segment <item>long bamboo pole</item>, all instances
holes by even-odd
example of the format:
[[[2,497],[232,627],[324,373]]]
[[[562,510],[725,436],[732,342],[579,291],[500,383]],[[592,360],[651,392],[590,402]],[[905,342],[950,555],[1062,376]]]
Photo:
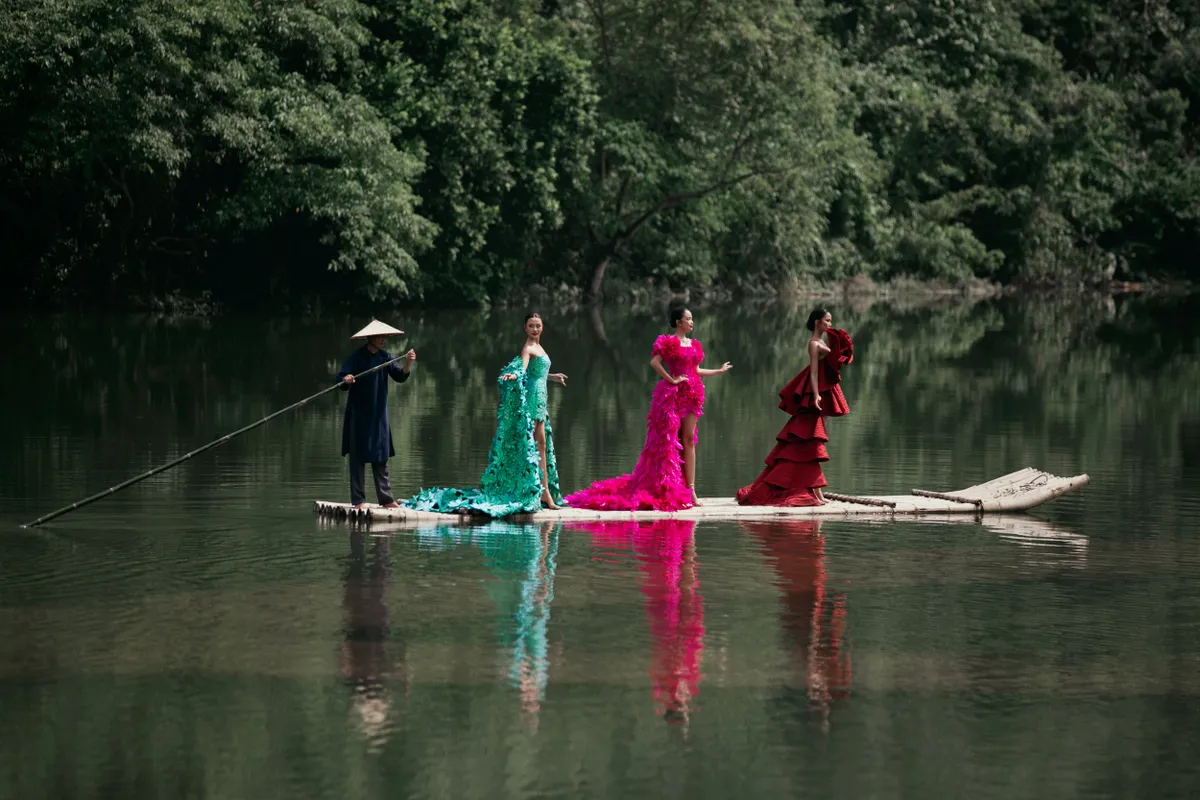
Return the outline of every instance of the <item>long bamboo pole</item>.
[[[301,407],[329,392],[342,387],[345,381],[340,381],[308,397],[271,414],[262,419],[224,436],[163,465],[111,487],[103,491],[47,514],[20,527],[31,528],[113,494],[150,477],[174,467],[206,451],[231,440],[283,414]],[[355,380],[385,368],[405,358],[404,354],[354,376]]]

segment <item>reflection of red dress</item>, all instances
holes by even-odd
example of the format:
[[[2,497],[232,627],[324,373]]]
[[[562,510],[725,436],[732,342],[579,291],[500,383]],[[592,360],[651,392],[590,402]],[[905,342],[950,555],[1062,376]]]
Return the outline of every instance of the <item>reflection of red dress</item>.
[[[589,531],[600,560],[611,561],[623,550],[632,549],[644,577],[642,588],[649,625],[653,639],[650,672],[657,712],[673,723],[685,722],[693,709],[692,700],[698,693],[701,680],[701,655],[704,648],[703,598],[700,593],[694,550],[695,521],[659,520],[652,522],[619,521],[567,523],[571,529]]]
[[[833,700],[849,696],[851,682],[851,662],[846,641],[846,611],[844,595],[831,597],[828,592],[823,539],[819,531],[819,521],[796,521],[782,522],[745,522],[740,525],[753,534],[763,546],[777,573],[785,605],[783,626],[803,670],[806,693],[814,706],[827,711]]]
[[[737,491],[737,502],[742,505],[807,506],[818,504],[813,489],[827,485],[821,466],[829,457],[825,446],[828,440],[824,420],[826,416],[842,416],[850,412],[840,385],[840,368],[852,361],[852,341],[845,331],[830,328],[828,332],[830,351],[819,363],[818,386],[821,397],[822,410],[818,411],[813,407],[810,367],[806,367],[780,391],[780,409],[792,416],[777,436],[777,443],[766,459],[766,467],[753,484]]]

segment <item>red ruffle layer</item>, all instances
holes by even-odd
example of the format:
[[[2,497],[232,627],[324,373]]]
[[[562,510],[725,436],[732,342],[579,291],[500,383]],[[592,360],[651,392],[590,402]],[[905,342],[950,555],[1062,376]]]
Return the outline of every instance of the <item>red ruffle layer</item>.
[[[777,435],[777,443],[765,460],[766,467],[752,485],[737,491],[737,502],[742,505],[801,506],[818,505],[813,489],[827,486],[820,463],[829,460],[826,444],[828,440],[824,420],[825,416],[844,416],[850,410],[840,386],[840,367],[852,360],[852,344],[849,336],[843,331],[831,329],[829,333],[831,352],[819,363],[818,388],[821,394],[821,411],[814,408],[809,367],[805,368],[780,391],[780,408],[792,416]]]

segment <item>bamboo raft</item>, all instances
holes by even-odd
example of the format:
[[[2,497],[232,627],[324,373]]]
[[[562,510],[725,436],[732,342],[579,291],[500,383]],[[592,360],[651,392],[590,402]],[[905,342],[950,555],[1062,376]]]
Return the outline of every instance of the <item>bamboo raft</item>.
[[[1086,474],[1063,478],[1034,468],[1026,468],[971,487],[949,492],[914,489],[907,495],[857,497],[826,492],[828,502],[823,506],[801,507],[741,506],[732,498],[703,498],[700,506],[675,512],[651,511],[601,511],[571,508],[513,515],[505,519],[516,522],[679,519],[684,520],[716,520],[885,516],[909,518],[938,515],[976,515],[1024,511],[1081,488],[1090,481]],[[476,519],[472,516],[421,511],[404,508],[389,509],[372,504],[357,509],[345,503],[317,500],[313,511],[323,519],[369,523],[373,521],[398,521],[449,524]]]

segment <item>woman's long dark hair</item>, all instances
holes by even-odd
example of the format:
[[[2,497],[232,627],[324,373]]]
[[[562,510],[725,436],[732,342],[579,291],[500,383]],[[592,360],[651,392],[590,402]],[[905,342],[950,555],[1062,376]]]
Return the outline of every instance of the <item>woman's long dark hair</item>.
[[[813,309],[809,316],[806,324],[806,328],[811,331],[815,331],[815,323],[829,313],[824,307],[818,307]]]
[[[687,311],[687,308],[683,306],[671,306],[668,312],[668,324],[671,329],[675,329],[677,325],[682,318],[683,314]]]

